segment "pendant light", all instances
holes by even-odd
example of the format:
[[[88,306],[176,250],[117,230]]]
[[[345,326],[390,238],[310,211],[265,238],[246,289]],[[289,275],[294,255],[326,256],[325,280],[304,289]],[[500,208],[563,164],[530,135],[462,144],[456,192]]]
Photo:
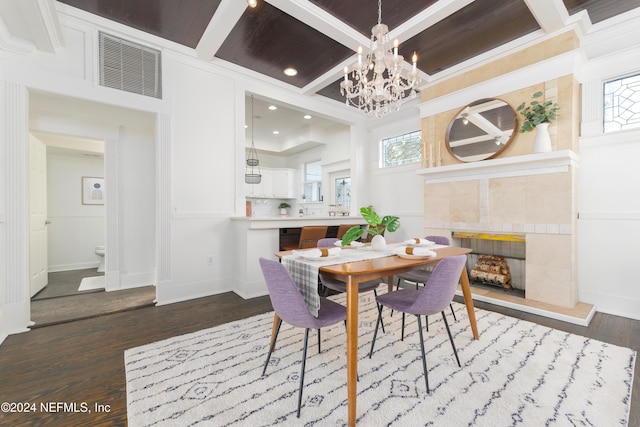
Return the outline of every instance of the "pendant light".
[[[245,178],[245,183],[250,184],[259,184],[261,181],[261,176],[258,157],[254,142],[254,122],[253,99],[253,94],[251,97],[251,144],[246,161]]]

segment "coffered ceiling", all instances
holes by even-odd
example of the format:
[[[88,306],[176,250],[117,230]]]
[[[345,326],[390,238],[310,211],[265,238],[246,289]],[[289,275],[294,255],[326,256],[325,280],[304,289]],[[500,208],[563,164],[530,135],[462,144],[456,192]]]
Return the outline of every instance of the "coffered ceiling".
[[[352,64],[357,46],[368,47],[372,26],[377,23],[378,3],[372,0],[257,0],[258,6],[250,9],[245,0],[192,0],[170,1],[146,0],[58,0],[63,3],[194,49],[202,60],[214,62],[263,79],[267,77],[308,95],[318,94],[343,102],[339,92],[339,82],[344,66]],[[639,7],[639,0],[385,0],[382,4],[382,22],[388,26],[392,37],[400,41],[400,54],[409,59],[414,51],[418,54],[418,68],[425,84],[485,57],[501,47],[538,34],[542,37],[572,23],[579,17],[595,24]],[[297,76],[289,77],[282,72],[287,66],[298,70]]]

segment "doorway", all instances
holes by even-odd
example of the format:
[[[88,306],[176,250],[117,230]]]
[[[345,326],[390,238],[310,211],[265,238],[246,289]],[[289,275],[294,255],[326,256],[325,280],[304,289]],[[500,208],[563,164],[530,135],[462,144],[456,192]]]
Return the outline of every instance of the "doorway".
[[[147,248],[155,246],[155,115],[80,99],[32,91],[29,95],[29,138],[34,137],[46,142],[49,160],[56,156],[56,162],[49,162],[48,178],[61,176],[58,184],[48,183],[47,237],[48,275],[72,275],[78,280],[99,275],[105,279],[98,292],[87,291],[79,292],[79,283],[67,284],[69,289],[51,293],[56,298],[48,298],[41,292],[33,299],[29,298],[26,318],[31,320],[30,328],[135,308],[141,305],[153,305],[155,300],[154,252]],[[96,246],[105,246],[106,272],[96,272],[101,261]],[[31,199],[31,190],[27,187],[26,198]],[[93,162],[94,167],[87,167],[86,162]],[[118,187],[117,182],[128,184]],[[60,278],[53,277],[50,284]],[[103,199],[98,195],[104,190]]]
[[[32,301],[78,294],[84,292],[104,290],[104,270],[98,267],[105,264],[98,252],[104,253],[105,229],[104,168],[104,143],[100,141],[32,131],[30,149],[42,145],[46,152],[44,191],[40,191],[37,185],[30,185],[30,201],[33,206],[45,205],[46,236],[41,238],[32,233],[30,249],[31,269],[43,270],[39,264],[34,265],[34,261],[44,257],[46,264],[43,269],[48,279],[38,288],[37,293],[31,292]],[[46,245],[44,256],[34,257],[33,253],[40,252],[42,244]],[[32,275],[31,282],[36,277]]]

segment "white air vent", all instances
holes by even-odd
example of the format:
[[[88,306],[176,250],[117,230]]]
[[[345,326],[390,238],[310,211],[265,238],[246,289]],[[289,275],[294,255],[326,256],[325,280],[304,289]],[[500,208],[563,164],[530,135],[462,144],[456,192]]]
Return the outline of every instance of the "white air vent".
[[[160,51],[103,33],[99,33],[99,59],[100,85],[162,99],[161,55]]]

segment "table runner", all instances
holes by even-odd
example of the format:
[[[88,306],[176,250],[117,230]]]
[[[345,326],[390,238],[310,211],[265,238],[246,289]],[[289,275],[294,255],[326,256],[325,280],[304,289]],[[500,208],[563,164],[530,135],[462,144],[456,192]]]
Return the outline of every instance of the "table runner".
[[[396,248],[407,245],[400,244],[390,244],[382,251],[375,251],[369,246],[362,248],[351,248],[341,249],[340,256],[321,260],[311,260],[305,259],[300,256],[301,251],[293,251],[292,255],[283,256],[281,259],[282,264],[287,268],[301,293],[312,315],[317,317],[320,306],[320,298],[318,292],[318,280],[319,268],[323,266],[347,263],[352,262],[385,257],[395,255]],[[433,248],[443,247],[440,245],[434,245]]]

